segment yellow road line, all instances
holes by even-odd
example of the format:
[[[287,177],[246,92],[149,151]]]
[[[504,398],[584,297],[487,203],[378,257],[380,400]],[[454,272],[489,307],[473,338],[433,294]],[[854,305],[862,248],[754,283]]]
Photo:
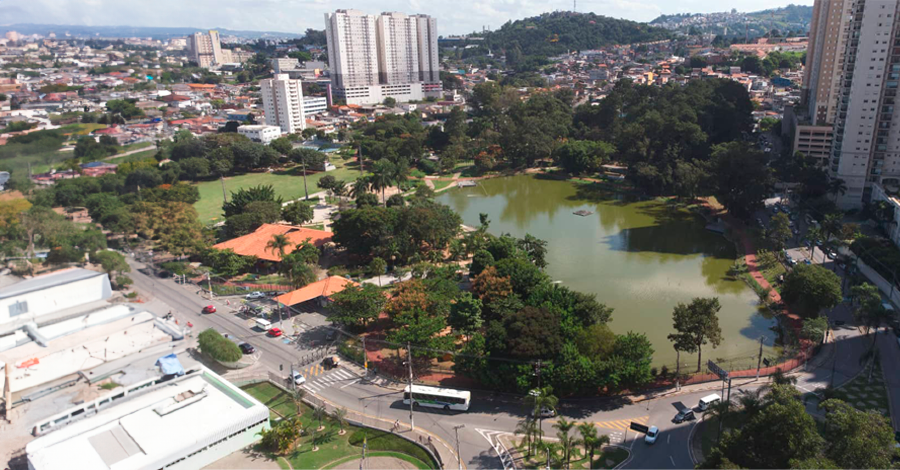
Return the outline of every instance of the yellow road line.
[[[598,427],[608,429],[623,431],[629,428],[631,422],[634,422],[646,425],[649,419],[649,416],[644,416],[635,418],[618,420],[613,420],[595,423]]]

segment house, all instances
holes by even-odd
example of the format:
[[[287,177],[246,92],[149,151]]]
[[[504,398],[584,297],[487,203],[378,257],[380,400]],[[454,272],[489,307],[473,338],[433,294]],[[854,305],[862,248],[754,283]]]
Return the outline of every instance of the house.
[[[276,297],[276,301],[285,306],[290,307],[312,300],[318,301],[321,306],[325,306],[329,302],[331,296],[346,289],[349,285],[358,286],[358,284],[346,278],[338,276],[330,276],[325,279],[307,285],[301,288]]]
[[[285,254],[289,254],[294,251],[296,245],[303,243],[307,239],[318,248],[331,241],[334,233],[326,231],[306,228],[283,224],[263,224],[255,232],[214,245],[213,248],[221,250],[231,249],[236,253],[243,256],[254,256],[263,261],[281,262],[280,252],[267,249],[266,245],[271,241],[274,235],[285,235],[290,243],[285,249]]]

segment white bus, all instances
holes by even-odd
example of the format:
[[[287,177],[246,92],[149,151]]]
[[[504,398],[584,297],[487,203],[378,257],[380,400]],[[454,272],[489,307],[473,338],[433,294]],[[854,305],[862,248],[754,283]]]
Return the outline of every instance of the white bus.
[[[462,391],[450,389],[425,386],[413,385],[412,390],[413,406],[423,406],[439,408],[446,410],[467,411],[470,403],[471,393],[467,391]],[[410,388],[408,385],[404,390],[404,396],[403,403],[409,406],[410,392]]]

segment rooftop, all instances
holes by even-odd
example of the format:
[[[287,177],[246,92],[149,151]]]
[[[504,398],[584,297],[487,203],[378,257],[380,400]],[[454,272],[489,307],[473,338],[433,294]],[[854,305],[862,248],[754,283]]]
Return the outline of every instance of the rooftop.
[[[290,244],[285,250],[285,254],[289,254],[294,251],[295,247],[307,239],[317,247],[320,247],[331,240],[333,233],[326,231],[305,228],[297,226],[277,224],[263,224],[255,232],[230,240],[215,245],[212,247],[221,250],[230,249],[243,256],[255,256],[261,260],[280,262],[281,256],[277,251],[269,250],[266,246],[275,234],[286,235]]]
[[[71,268],[38,276],[16,283],[0,292],[0,299],[8,298],[44,289],[99,276],[104,276],[107,274],[99,272],[78,268]]]
[[[348,279],[338,276],[331,276],[323,280],[315,282],[301,288],[275,298],[280,303],[287,306],[292,306],[321,297],[328,297],[336,293],[343,291],[349,285],[357,286],[358,284]]]

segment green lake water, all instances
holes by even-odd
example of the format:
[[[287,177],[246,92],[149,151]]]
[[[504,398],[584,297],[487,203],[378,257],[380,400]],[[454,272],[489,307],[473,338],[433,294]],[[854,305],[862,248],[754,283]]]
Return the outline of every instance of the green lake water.
[[[716,350],[707,345],[703,352],[704,368],[707,359],[728,359],[728,369],[756,367],[760,337],[765,337],[763,356],[774,357],[774,320],[758,308],[757,295],[743,281],[728,279],[727,272],[736,258],[734,245],[721,236],[706,230],[703,218],[681,210],[673,210],[661,201],[635,201],[593,185],[544,179],[534,176],[523,175],[479,181],[476,187],[452,189],[438,196],[437,201],[448,205],[461,215],[466,225],[478,227],[480,213],[487,213],[491,221],[489,231],[498,235],[506,232],[519,238],[528,233],[548,242],[547,271],[552,280],[575,290],[596,294],[598,300],[615,309],[610,327],[617,332],[637,331],[645,333],[654,346],[654,365],[675,368],[676,354],[666,336],[672,332],[672,310],[678,302],[688,303],[694,297],[718,297],[722,307],[719,318],[724,340]],[[683,371],[696,368],[696,356],[681,355]],[[573,215],[578,210],[593,212],[586,216]]]

